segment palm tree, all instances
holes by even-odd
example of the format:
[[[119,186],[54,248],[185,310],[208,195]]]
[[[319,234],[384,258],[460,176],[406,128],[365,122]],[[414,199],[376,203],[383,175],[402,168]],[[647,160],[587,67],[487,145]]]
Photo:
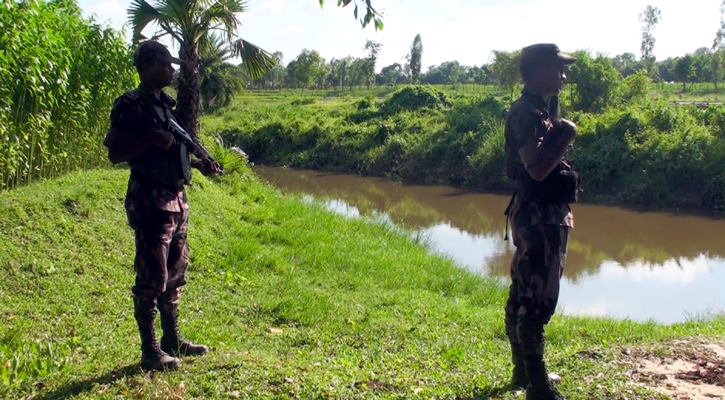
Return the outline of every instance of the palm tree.
[[[244,72],[242,68],[227,62],[232,56],[232,49],[225,44],[220,36],[216,35],[212,35],[209,39],[210,45],[208,48],[200,52],[200,64],[199,71],[201,100],[203,111],[208,112],[229,105],[234,95],[241,91],[244,87],[245,79]]]
[[[128,12],[133,31],[134,41],[139,42],[147,39],[140,33],[151,24],[157,24],[159,29],[152,39],[169,35],[180,45],[179,58],[184,61],[179,70],[178,102],[177,109],[180,120],[193,136],[197,135],[200,110],[199,53],[200,47],[205,49],[210,46],[210,33],[220,32],[231,47],[232,55],[241,57],[243,64],[253,78],[259,78],[274,66],[274,58],[264,50],[236,36],[236,30],[241,24],[236,14],[246,11],[247,5],[246,0],[157,0],[153,6],[145,0],[133,0]]]

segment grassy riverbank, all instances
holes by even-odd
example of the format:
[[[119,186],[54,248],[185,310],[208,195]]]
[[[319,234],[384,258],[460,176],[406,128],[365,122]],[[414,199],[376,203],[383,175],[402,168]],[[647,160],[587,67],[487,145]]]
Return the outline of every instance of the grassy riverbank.
[[[262,184],[244,167],[241,178],[232,175],[217,183],[195,174],[195,185],[188,191],[192,206],[190,241],[192,256],[189,283],[182,300],[183,328],[189,338],[210,344],[215,350],[205,358],[185,360],[182,371],[150,375],[138,371],[138,340],[130,301],[133,245],[122,207],[127,170],[100,170],[76,173],[0,194],[0,398],[60,399],[65,398],[347,398],[485,398],[498,393],[503,400],[517,397],[503,390],[508,378],[508,349],[501,318],[506,289],[455,267],[451,262],[428,254],[422,246],[388,226],[339,216],[319,206],[285,196]],[[624,349],[664,345],[679,338],[721,338],[725,332],[725,317],[670,325],[556,316],[548,329],[551,368],[563,376],[561,389],[572,398],[656,398],[650,390],[632,386],[627,364],[616,362]]]
[[[512,98],[494,88],[472,88],[455,90],[427,87],[407,87],[397,91],[393,88],[379,88],[375,91],[346,93],[333,92],[302,96],[290,92],[246,94],[236,99],[232,106],[220,114],[204,117],[203,124],[207,132],[220,135],[227,142],[240,146],[256,161],[267,164],[386,177],[416,183],[457,185],[476,190],[509,192],[511,185],[505,174],[503,120]],[[720,105],[703,109],[692,106],[674,106],[663,100],[634,99],[608,108],[600,113],[570,112],[568,116],[578,122],[580,133],[570,156],[583,178],[584,202],[636,206],[651,209],[680,208],[703,209],[709,212],[725,211],[725,113]],[[565,89],[562,94],[564,104],[569,92]]]

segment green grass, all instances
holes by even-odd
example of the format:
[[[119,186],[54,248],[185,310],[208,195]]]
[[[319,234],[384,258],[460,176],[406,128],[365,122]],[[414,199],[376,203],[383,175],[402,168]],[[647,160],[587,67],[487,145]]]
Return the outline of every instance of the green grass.
[[[502,392],[509,375],[508,346],[502,323],[506,290],[491,281],[459,269],[448,260],[432,255],[405,233],[379,222],[346,218],[262,184],[245,168],[218,181],[195,174],[195,185],[187,191],[191,202],[189,282],[181,300],[182,331],[191,339],[212,346],[214,351],[199,359],[185,359],[181,371],[148,374],[139,371],[138,335],[133,317],[131,296],[133,243],[122,205],[128,171],[117,169],[80,172],[0,194],[0,398],[60,399],[163,398],[206,399],[247,398],[464,398],[516,398],[514,393]],[[625,366],[614,362],[622,347],[641,346],[687,337],[717,338],[725,334],[725,318],[705,319],[669,326],[592,318],[573,318],[556,315],[548,328],[550,368],[563,376],[562,391],[572,399],[605,398],[656,399],[648,390],[629,386]],[[268,328],[281,329],[282,333],[269,333]]]

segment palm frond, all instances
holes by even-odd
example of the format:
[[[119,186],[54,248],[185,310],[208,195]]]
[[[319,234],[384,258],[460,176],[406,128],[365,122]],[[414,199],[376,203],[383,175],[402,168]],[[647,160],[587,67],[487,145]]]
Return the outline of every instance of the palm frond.
[[[194,20],[196,9],[195,1],[191,0],[163,0],[163,5],[159,7],[162,12],[168,16],[169,22],[177,27],[177,31],[181,38],[190,38],[195,32],[197,25]]]
[[[164,0],[159,2],[156,8],[144,0],[134,0],[129,8],[127,13],[132,26],[134,44],[147,39],[141,32],[150,24],[157,23],[165,33],[160,35],[158,34],[154,35],[153,40],[168,34],[178,41],[182,41],[182,36],[180,31],[174,28],[175,22],[172,16],[168,12],[168,2]]]
[[[275,58],[266,51],[251,43],[242,39],[237,39],[232,44],[233,56],[239,56],[242,60],[243,64],[253,79],[256,79],[261,77],[275,66]]]
[[[132,26],[133,31],[132,33],[134,42],[138,42],[142,39],[146,39],[141,33],[149,24],[157,22],[164,17],[161,12],[144,0],[133,0],[127,12],[128,18]]]
[[[217,28],[221,28],[227,32],[229,42],[231,42],[236,31],[241,24],[237,16],[238,13],[244,13],[247,9],[247,4],[246,0],[215,0],[211,6],[204,11],[200,17],[200,22],[205,25],[207,29]]]

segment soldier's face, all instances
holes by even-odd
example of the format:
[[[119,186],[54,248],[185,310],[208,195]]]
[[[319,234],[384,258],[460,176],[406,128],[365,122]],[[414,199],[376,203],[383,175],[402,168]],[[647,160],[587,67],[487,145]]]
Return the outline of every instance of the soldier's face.
[[[162,88],[170,85],[173,81],[173,76],[175,71],[171,63],[166,61],[157,61],[149,68],[148,73],[148,78],[153,82],[156,87]]]
[[[539,67],[538,79],[541,85],[543,98],[558,94],[567,78],[565,70],[565,66],[562,62],[555,60],[548,64],[543,65]]]

